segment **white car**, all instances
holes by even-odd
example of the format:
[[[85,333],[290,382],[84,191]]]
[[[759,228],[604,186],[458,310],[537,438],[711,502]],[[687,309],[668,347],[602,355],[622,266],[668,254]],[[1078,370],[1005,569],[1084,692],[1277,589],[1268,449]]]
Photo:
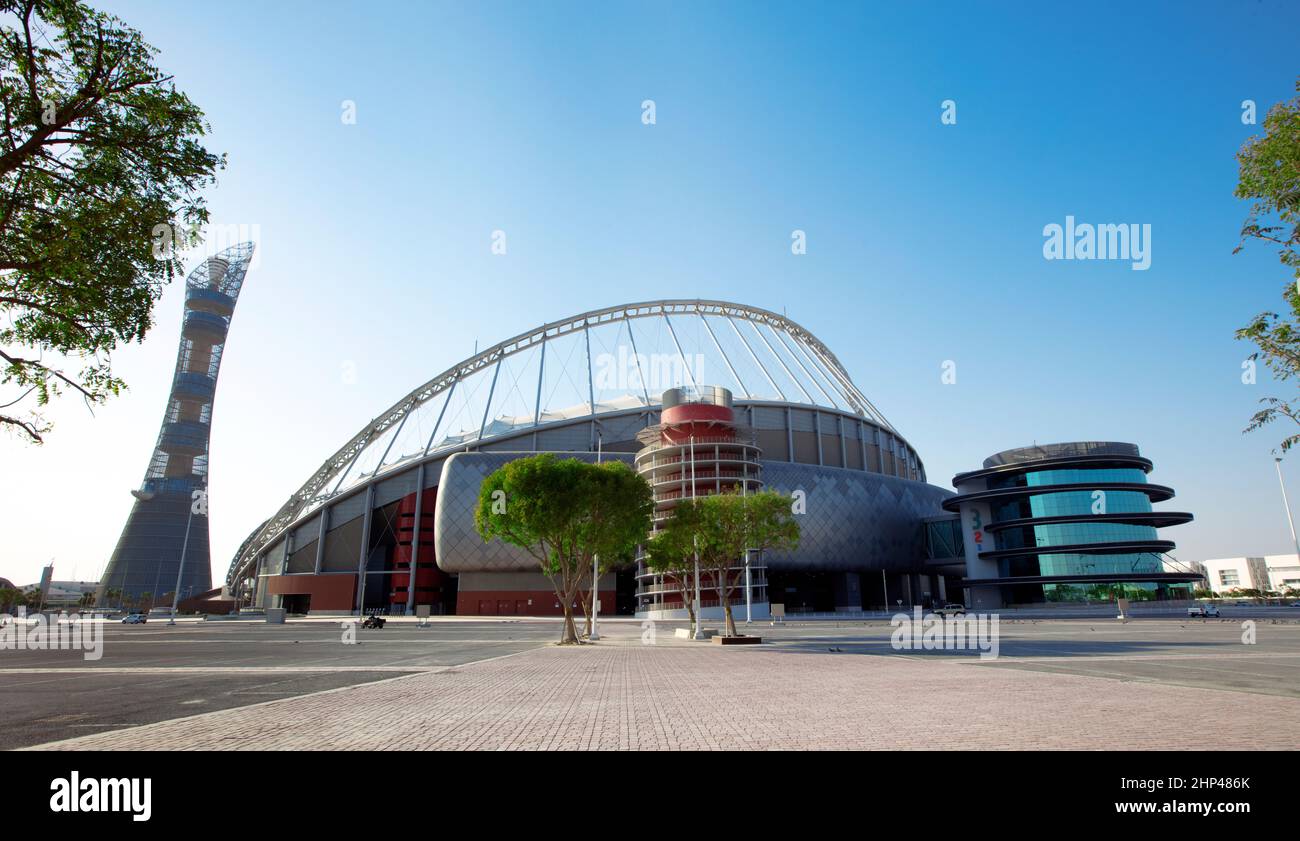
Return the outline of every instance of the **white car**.
[[[965,605],[954,603],[949,603],[933,609],[934,613],[945,617],[950,616],[963,615],[967,612]]]
[[[1221,615],[1217,605],[1209,604],[1211,605],[1200,605],[1187,608],[1187,615],[1190,617],[1210,617],[1219,618]]]
[[[124,624],[143,624],[147,623],[147,616],[139,613],[134,613],[128,615],[120,621]]]

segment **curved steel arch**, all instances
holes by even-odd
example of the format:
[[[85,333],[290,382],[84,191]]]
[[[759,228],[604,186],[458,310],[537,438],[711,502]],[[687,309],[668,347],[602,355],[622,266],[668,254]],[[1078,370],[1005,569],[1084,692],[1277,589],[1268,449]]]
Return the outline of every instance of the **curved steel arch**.
[[[245,541],[227,573],[227,585],[233,585],[259,551],[308,506],[334,496],[334,492],[321,493],[336,476],[340,480],[361,453],[388,430],[401,423],[414,410],[452,388],[461,381],[510,357],[554,339],[603,325],[644,318],[662,317],[671,326],[668,316],[713,317],[744,320],[785,334],[796,340],[795,345],[855,412],[897,435],[897,431],[855,385],[835,355],[809,331],[784,316],[766,310],[725,301],[672,299],[605,307],[549,323],[507,339],[455,365],[416,388],[379,415],[322,464],[279,510]],[[425,458],[432,452],[432,439],[424,454]],[[475,438],[475,445],[491,439]],[[799,365],[798,357],[786,349]],[[772,356],[781,361],[773,349]]]

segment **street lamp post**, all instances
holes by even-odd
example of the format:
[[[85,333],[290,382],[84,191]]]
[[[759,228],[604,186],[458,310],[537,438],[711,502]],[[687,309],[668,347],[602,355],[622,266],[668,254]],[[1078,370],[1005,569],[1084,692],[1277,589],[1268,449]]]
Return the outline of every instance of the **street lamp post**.
[[[752,620],[752,595],[750,557],[751,551],[747,546],[744,550],[744,565],[745,585],[746,607],[746,625],[751,624]],[[747,488],[748,482],[747,478],[742,478],[742,497],[747,498]]]
[[[182,550],[176,583],[173,593],[173,599],[171,615],[169,619],[168,625],[175,625],[175,617],[179,600],[181,582],[188,544],[196,500],[192,498]],[[206,497],[206,489],[200,489],[201,496]]]
[[[1300,557],[1300,540],[1297,539],[1297,535],[1288,499],[1282,472],[1280,467],[1282,459],[1281,457],[1275,457],[1275,465],[1280,483],[1283,501],[1293,542],[1296,548],[1298,557]]]
[[[696,624],[694,634],[694,639],[699,640],[704,638],[702,627],[702,608],[700,594],[700,573],[698,543],[698,535],[694,535],[693,540],[695,545],[694,560],[694,591]],[[690,445],[691,486],[690,499],[696,498],[697,493],[696,480],[694,434],[689,437]]]
[[[599,554],[593,554],[593,578],[591,592],[591,611],[592,615],[591,630],[588,640],[599,640],[598,625],[598,616],[600,604],[598,597],[599,573]],[[598,439],[597,464],[601,463],[602,455],[603,437],[598,429],[597,433]]]
[[[697,537],[692,540],[695,544],[694,563],[694,592],[695,614],[695,625],[693,638],[697,640],[704,639],[702,628],[700,589],[700,572],[698,548],[698,542]]]

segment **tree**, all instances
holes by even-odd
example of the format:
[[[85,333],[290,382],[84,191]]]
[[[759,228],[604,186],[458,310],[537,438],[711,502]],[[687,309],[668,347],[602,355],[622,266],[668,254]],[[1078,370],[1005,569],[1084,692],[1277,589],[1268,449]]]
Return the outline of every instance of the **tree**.
[[[683,602],[687,610],[693,637],[698,623],[693,597],[695,566],[694,530],[692,523],[692,516],[695,510],[684,500],[655,535],[646,542],[644,559],[647,567],[663,576],[680,590]]]
[[[96,599],[94,592],[84,592],[78,601],[78,606],[82,608],[88,608],[94,606]]]
[[[591,592],[593,586],[598,589],[598,581],[593,585],[589,575],[579,586],[577,600],[583,611],[585,623],[584,637],[589,637],[592,631],[593,619]],[[597,564],[600,576],[626,567],[633,563],[635,557],[633,553],[628,553],[618,557],[600,555]]]
[[[789,499],[770,490],[757,493],[744,495],[733,492],[718,494],[687,500],[678,506],[694,529],[702,569],[708,568],[724,611],[726,636],[737,636],[730,600],[732,592],[738,583],[733,566],[743,566],[746,551],[791,550],[797,547],[801,531],[793,516]]]
[[[649,486],[621,460],[594,465],[574,459],[557,460],[553,454],[546,453],[511,461],[488,476],[482,484],[475,519],[478,532],[485,542],[494,538],[525,549],[538,563],[541,571],[551,583],[564,615],[561,644],[578,643],[573,617],[574,598],[590,575],[594,555],[618,559],[630,553],[648,532],[652,503]]]
[[[1238,339],[1251,341],[1259,348],[1249,359],[1262,359],[1277,381],[1286,382],[1300,373],[1300,250],[1300,153],[1300,96],[1273,106],[1264,119],[1264,135],[1249,138],[1238,152],[1239,183],[1234,195],[1254,201],[1241,231],[1241,241],[1233,253],[1241,252],[1248,239],[1262,240],[1278,247],[1279,259],[1293,275],[1283,289],[1282,298],[1290,312],[1285,317],[1274,312],[1259,313],[1247,326],[1235,331]],[[1253,415],[1245,432],[1255,431],[1282,417],[1300,425],[1300,401],[1267,396],[1260,401],[1265,407]],[[1300,440],[1300,431],[1286,436],[1280,444],[1284,453]],[[1300,93],[1300,79],[1295,87]]]
[[[39,411],[66,388],[80,395],[88,405],[100,403],[126,386],[112,373],[110,355],[120,342],[138,342],[153,324],[153,308],[166,283],[181,272],[172,246],[194,241],[190,232],[209,218],[200,190],[210,185],[225,159],[208,152],[199,141],[209,130],[198,107],[154,64],[157,51],[118,19],[71,0],[0,0],[0,214],[0,385],[10,385],[17,396],[0,402],[0,424],[39,444],[50,427]],[[35,401],[31,411],[3,411],[26,401]],[[65,370],[65,364],[80,365],[80,371]]]

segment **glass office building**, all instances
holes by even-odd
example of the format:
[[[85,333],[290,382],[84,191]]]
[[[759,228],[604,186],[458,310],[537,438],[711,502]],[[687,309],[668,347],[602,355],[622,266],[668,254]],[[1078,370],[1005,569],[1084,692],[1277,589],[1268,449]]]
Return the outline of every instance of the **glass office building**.
[[[971,528],[974,559],[968,557],[968,586],[997,587],[1002,604],[1060,601],[1106,600],[1118,597],[1144,600],[1184,594],[1197,576],[1167,571],[1167,555],[1176,545],[1159,537],[1157,529],[1191,521],[1190,513],[1156,511],[1152,505],[1174,497],[1173,489],[1146,481],[1153,463],[1141,456],[1136,445],[1113,442],[1077,442],[1006,450],[984,461],[983,470],[960,474],[953,479],[959,495],[945,502],[946,510],[962,512],[963,526]]]

